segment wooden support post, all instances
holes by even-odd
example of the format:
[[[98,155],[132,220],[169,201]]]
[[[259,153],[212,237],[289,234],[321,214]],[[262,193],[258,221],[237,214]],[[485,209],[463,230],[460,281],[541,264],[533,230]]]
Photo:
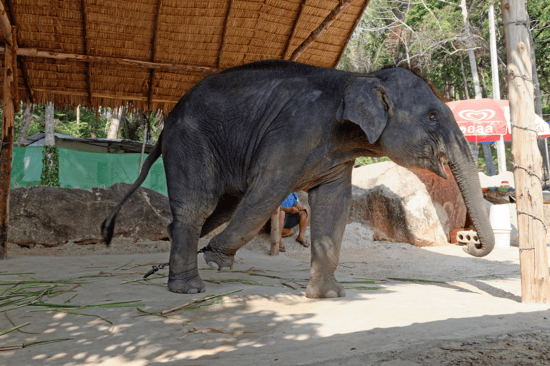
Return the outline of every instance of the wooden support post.
[[[279,253],[280,237],[280,230],[279,219],[280,207],[278,207],[276,211],[272,214],[271,219],[271,238],[270,255],[278,255]]]
[[[547,304],[550,298],[550,288],[546,241],[546,228],[543,219],[543,204],[541,184],[541,158],[537,144],[537,132],[535,128],[534,111],[534,91],[532,79],[532,71],[530,55],[530,45],[528,29],[528,19],[524,0],[503,0],[502,5],[502,12],[508,64],[507,65],[508,91],[510,106],[510,117],[512,129],[512,154],[515,165],[514,172],[518,221],[521,279],[521,290],[522,302],[535,302]]]
[[[4,66],[3,97],[3,110],[2,139],[0,155],[0,255],[0,259],[7,259],[7,253],[8,232],[9,224],[9,207],[11,175],[13,155],[14,129],[14,117],[15,113],[14,102],[14,90],[16,89],[17,75],[17,62],[15,37],[6,37],[5,26],[2,26],[6,40]],[[5,15],[3,7],[1,12]]]

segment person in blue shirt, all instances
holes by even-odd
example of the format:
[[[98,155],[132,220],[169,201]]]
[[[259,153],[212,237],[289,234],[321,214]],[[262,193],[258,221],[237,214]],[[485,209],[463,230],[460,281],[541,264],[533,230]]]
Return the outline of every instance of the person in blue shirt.
[[[296,193],[291,193],[280,206],[279,223],[280,230],[279,251],[283,252],[287,251],[281,239],[280,238],[295,235],[294,227],[298,225],[299,227],[299,232],[296,241],[305,247],[309,247],[309,243],[305,238],[305,231],[309,222],[309,210],[301,204]],[[271,227],[271,223],[269,219],[266,225],[266,230],[269,234]]]

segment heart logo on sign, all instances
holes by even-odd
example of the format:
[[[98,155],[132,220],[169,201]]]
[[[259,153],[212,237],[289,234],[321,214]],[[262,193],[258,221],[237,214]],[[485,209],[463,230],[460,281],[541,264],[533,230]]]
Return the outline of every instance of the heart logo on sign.
[[[459,117],[460,117],[465,120],[476,121],[481,121],[490,119],[495,115],[495,111],[487,109],[483,109],[485,110],[464,110],[459,112]]]

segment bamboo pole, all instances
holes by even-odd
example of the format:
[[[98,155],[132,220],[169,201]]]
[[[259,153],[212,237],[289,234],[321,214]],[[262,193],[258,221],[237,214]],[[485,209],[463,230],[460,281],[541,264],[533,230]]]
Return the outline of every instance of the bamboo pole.
[[[228,0],[227,10],[224,21],[220,47],[217,58],[217,68],[219,69],[221,65],[222,56],[224,51],[225,45],[226,36],[227,28],[228,21],[230,16],[233,3],[233,0]]]
[[[272,214],[271,219],[271,238],[270,255],[278,255],[279,253],[280,237],[280,226],[279,219],[280,207],[278,207],[276,211]]]
[[[16,43],[10,32],[9,39],[13,44],[6,43],[4,58],[3,105],[2,141],[0,155],[0,192],[3,192],[0,196],[0,259],[7,259],[7,253],[8,231],[9,225],[9,204],[11,185],[11,177],[13,154],[14,130],[14,117],[15,113],[14,102],[14,91],[16,88],[17,76],[16,57]],[[3,5],[0,10],[1,16],[5,16]],[[5,21],[1,21],[3,30],[5,27]]]
[[[503,0],[502,5],[502,12],[508,62],[507,67],[508,89],[510,105],[510,115],[512,130],[512,154],[514,161],[514,175],[517,205],[520,259],[522,302],[535,302],[548,304],[550,296],[550,286],[545,231],[546,227],[543,221],[543,202],[540,176],[541,172],[541,157],[536,143],[537,135],[534,118],[534,106],[532,73],[529,36],[527,27],[528,21],[524,0]]]
[[[221,71],[220,69],[200,66],[186,65],[178,65],[172,64],[151,62],[131,59],[124,59],[112,57],[96,56],[65,53],[46,51],[40,51],[35,48],[20,48],[16,51],[18,56],[36,57],[40,57],[61,60],[66,60],[88,62],[95,62],[116,64],[137,67],[166,70],[171,71],[182,71],[191,72],[212,73]],[[0,49],[0,53],[5,53],[5,47],[1,46]]]
[[[343,11],[351,4],[351,0],[340,0],[339,4],[335,7],[317,28],[313,31],[310,34],[296,49],[292,54],[288,60],[296,61],[299,57],[309,46],[314,40],[323,34],[323,33]]]

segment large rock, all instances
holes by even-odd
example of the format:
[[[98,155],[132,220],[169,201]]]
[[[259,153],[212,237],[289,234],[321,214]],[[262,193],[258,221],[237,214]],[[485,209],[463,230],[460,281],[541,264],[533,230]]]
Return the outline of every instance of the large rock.
[[[462,227],[465,222],[467,210],[455,180],[447,166],[446,171],[449,178],[445,180],[432,173],[420,170],[409,170],[390,162],[385,162],[354,168],[352,182],[352,203],[350,221],[357,221],[365,224],[373,229],[373,240],[380,240],[396,242],[405,242],[418,246],[431,246],[444,245],[448,241],[447,236],[451,229]]]
[[[100,226],[111,210],[122,198],[131,186],[122,182],[106,189],[94,188],[87,190],[38,186],[27,188],[16,188],[11,191],[8,241],[24,246],[35,244],[41,244],[47,246],[56,246],[71,241],[84,244],[96,243],[101,241]],[[140,187],[123,206],[117,218],[114,237],[121,236],[130,237],[136,240],[167,240],[167,226],[171,220],[171,212],[167,197],[150,189]]]

